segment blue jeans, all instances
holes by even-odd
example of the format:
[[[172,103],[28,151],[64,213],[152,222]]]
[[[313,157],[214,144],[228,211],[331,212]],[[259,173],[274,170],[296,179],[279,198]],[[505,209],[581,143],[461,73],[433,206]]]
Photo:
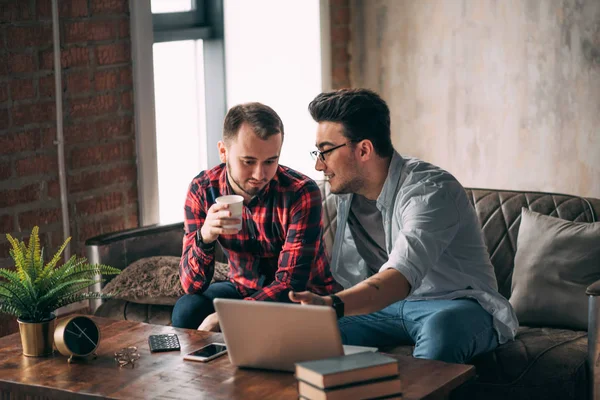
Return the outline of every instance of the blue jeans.
[[[172,326],[180,328],[197,329],[207,316],[215,312],[213,301],[216,298],[241,299],[242,297],[232,283],[228,281],[222,282],[213,282],[202,294],[187,294],[181,297],[175,305],[172,314]]]
[[[377,312],[365,315],[345,317],[338,320],[343,344],[370,346],[382,348],[407,344],[414,345],[413,357],[431,359],[455,363],[465,363],[478,354],[490,351],[497,347],[499,343],[493,324],[492,316],[483,309],[475,300],[466,299],[445,300],[399,301]]]

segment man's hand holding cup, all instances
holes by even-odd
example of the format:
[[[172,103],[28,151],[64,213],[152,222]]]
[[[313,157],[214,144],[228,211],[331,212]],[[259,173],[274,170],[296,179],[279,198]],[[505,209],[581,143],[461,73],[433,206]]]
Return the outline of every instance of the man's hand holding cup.
[[[216,203],[211,206],[207,213],[206,219],[201,229],[202,241],[207,244],[214,242],[221,235],[237,234],[241,229],[242,225],[242,219],[243,197],[238,195],[219,196],[216,200]]]

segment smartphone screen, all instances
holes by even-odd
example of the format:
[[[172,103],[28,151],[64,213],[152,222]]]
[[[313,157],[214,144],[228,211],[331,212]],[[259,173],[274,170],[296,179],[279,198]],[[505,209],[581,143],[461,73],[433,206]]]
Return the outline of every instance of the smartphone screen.
[[[190,356],[205,357],[210,357],[215,355],[226,350],[226,346],[224,345],[214,344],[210,344],[206,346],[193,352],[189,353]]]

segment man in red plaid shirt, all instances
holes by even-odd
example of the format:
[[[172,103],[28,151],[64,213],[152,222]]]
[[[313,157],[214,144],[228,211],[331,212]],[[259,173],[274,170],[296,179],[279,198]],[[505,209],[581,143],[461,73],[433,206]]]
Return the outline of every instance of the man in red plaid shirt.
[[[182,256],[179,270],[181,283],[186,294],[178,300],[173,311],[172,326],[205,330],[219,330],[218,320],[213,305],[214,298],[226,298],[288,302],[288,292],[309,290],[323,295],[336,292],[341,289],[331,275],[324,247],[322,217],[322,201],[320,191],[315,182],[298,172],[278,164],[284,133],[282,121],[272,108],[259,103],[249,103],[232,107],[224,120],[223,140],[217,144],[222,164],[199,174],[190,185],[185,204],[185,231]],[[216,204],[216,197],[237,194],[244,198],[241,230],[224,228],[241,221],[232,217],[227,204]],[[210,283],[214,273],[215,241],[220,244],[228,260],[228,281]]]

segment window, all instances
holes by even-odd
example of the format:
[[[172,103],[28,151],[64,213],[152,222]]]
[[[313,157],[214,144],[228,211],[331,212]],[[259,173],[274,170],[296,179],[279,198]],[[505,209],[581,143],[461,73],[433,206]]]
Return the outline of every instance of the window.
[[[205,133],[219,130],[226,111],[225,95],[223,31],[222,0],[137,0],[130,3],[132,31],[132,47],[134,66],[134,96],[136,107],[135,119],[138,161],[140,220],[142,226],[158,223],[164,224],[183,220],[183,208],[186,191],[191,180],[199,171],[217,163],[219,158],[217,152],[207,152],[208,148],[216,147],[216,140]]]
[[[321,26],[322,0],[262,0],[258,1],[236,0],[225,0],[224,7],[227,92],[227,107],[250,101],[259,101],[272,107],[280,116],[284,124],[285,134],[280,163],[297,170],[315,179],[322,179],[322,174],[314,169],[315,164],[308,152],[314,149],[316,125],[307,111],[308,103],[330,83],[322,80],[330,73],[322,74],[322,53]]]
[[[151,0],[151,12],[154,14],[180,12],[192,11],[195,5],[193,0]]]
[[[210,125],[219,125],[224,116],[224,80],[207,88],[205,84],[205,64],[211,63],[210,72],[218,77],[224,75],[223,55],[222,14],[217,11],[222,8],[221,1],[183,0],[152,0],[154,85],[155,99],[157,162],[159,209],[159,223],[164,224],[178,222],[183,219],[183,207],[189,183],[199,172],[215,162],[214,157],[209,157],[207,149],[208,139],[206,134],[209,117],[215,121]],[[212,102],[221,99],[222,105],[207,111],[205,99],[208,95]]]
[[[181,41],[155,43],[153,47],[156,129],[156,136],[160,223],[173,223],[183,220],[183,207],[187,189],[192,179],[202,170],[207,168],[206,129],[206,117],[204,105],[204,75],[203,40],[187,40]]]

